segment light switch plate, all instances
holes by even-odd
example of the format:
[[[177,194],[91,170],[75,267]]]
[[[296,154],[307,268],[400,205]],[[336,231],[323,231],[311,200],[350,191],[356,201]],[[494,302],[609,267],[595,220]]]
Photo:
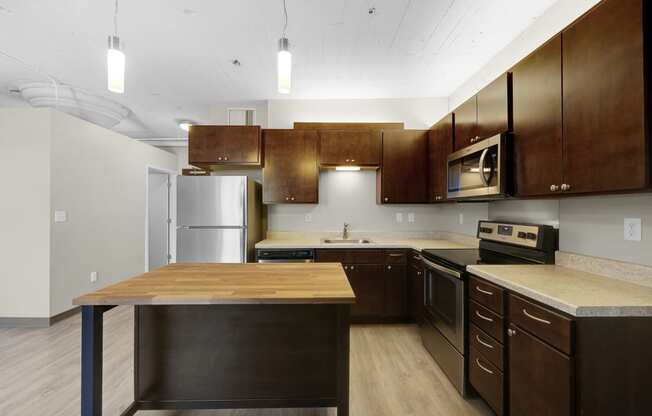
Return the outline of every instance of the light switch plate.
[[[415,214],[413,213],[408,213],[407,218],[408,218],[408,222],[410,223],[414,223],[415,221]]]
[[[57,223],[62,223],[67,221],[67,212],[63,210],[55,210],[54,215],[54,222]]]
[[[396,214],[396,222],[398,223],[402,223],[403,221],[403,213],[399,212],[397,213]]]
[[[305,218],[304,219],[306,223],[308,223],[312,222],[312,214],[305,214]]]
[[[624,218],[624,241],[636,241],[640,242],[642,235],[642,223],[641,218]]]

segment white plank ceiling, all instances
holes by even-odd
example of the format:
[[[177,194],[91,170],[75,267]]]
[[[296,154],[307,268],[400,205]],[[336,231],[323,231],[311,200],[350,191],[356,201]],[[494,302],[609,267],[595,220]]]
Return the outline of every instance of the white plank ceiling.
[[[106,37],[113,32],[113,0],[0,0],[0,52],[20,58],[34,68],[29,69],[0,55],[0,106],[18,102],[6,91],[20,79],[45,80],[34,69],[51,75],[61,81],[110,97],[132,109],[145,126],[141,136],[164,137],[176,135],[174,119],[199,117],[210,104],[221,101],[287,98],[351,98],[446,97],[524,30],[556,0],[287,0],[289,19],[287,32],[294,60],[292,93],[288,96],[278,94],[275,87],[277,42],[283,27],[283,0],[121,0],[118,23],[127,58],[126,95],[114,95],[106,92]],[[231,65],[232,59],[239,59],[241,66]]]

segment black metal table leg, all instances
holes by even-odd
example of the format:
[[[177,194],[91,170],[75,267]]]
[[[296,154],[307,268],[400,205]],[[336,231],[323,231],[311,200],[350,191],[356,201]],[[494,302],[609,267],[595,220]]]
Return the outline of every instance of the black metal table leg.
[[[82,307],[82,342],[81,397],[81,416],[102,416],[102,364],[103,342],[103,313],[112,308],[112,306],[106,306],[86,305]]]

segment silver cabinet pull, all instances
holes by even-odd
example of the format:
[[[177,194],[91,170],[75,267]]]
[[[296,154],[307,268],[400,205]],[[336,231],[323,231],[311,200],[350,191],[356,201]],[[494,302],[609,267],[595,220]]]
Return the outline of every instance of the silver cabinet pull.
[[[478,366],[479,367],[486,372],[493,375],[494,373],[493,371],[483,366],[477,358],[475,361]]]
[[[400,253],[389,253],[388,255],[392,257],[397,257],[404,256],[404,254]]]
[[[523,309],[522,311],[527,317],[536,321],[539,322],[550,325],[551,323],[550,321],[537,317],[528,313],[526,309]]]
[[[422,274],[421,270],[420,272],[419,270],[417,273],[418,276],[421,276]]]
[[[285,200],[288,201],[289,199],[289,197],[285,197]]]
[[[345,159],[346,164],[347,163],[350,162],[350,159]]]
[[[387,198],[386,196],[384,199],[385,202],[388,202],[389,200],[388,196]]]
[[[516,335],[516,331],[510,328],[510,329],[507,330],[507,335],[511,337]]]
[[[388,265],[387,268],[387,270],[391,270],[392,268],[392,266]]]
[[[561,186],[561,190],[564,191],[569,191],[571,189],[571,185],[569,184],[562,184]]]
[[[225,156],[224,159],[226,161],[228,161],[228,156]]]
[[[559,186],[554,184],[550,186],[550,190],[553,192],[555,192],[559,190]]]
[[[350,266],[350,270],[354,270],[354,266]]]
[[[354,161],[355,163],[355,159],[351,159],[352,164]]]
[[[222,157],[218,157],[218,161],[221,161],[223,158]]]
[[[477,316],[482,319],[489,322],[493,322],[495,321],[491,318],[487,317],[483,315],[478,311],[476,310],[475,312],[476,316]]]
[[[491,296],[495,293],[488,291],[482,289],[478,286],[476,286],[476,290],[481,293]]]
[[[482,345],[490,349],[494,349],[494,346],[491,345],[482,341],[478,335],[476,335],[476,340]]]

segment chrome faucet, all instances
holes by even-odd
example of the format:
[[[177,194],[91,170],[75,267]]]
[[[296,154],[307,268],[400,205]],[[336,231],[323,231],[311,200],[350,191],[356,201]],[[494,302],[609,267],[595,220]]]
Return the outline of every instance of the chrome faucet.
[[[348,223],[344,223],[343,231],[342,236],[343,239],[348,239],[348,238],[349,230],[348,232],[349,225]]]

